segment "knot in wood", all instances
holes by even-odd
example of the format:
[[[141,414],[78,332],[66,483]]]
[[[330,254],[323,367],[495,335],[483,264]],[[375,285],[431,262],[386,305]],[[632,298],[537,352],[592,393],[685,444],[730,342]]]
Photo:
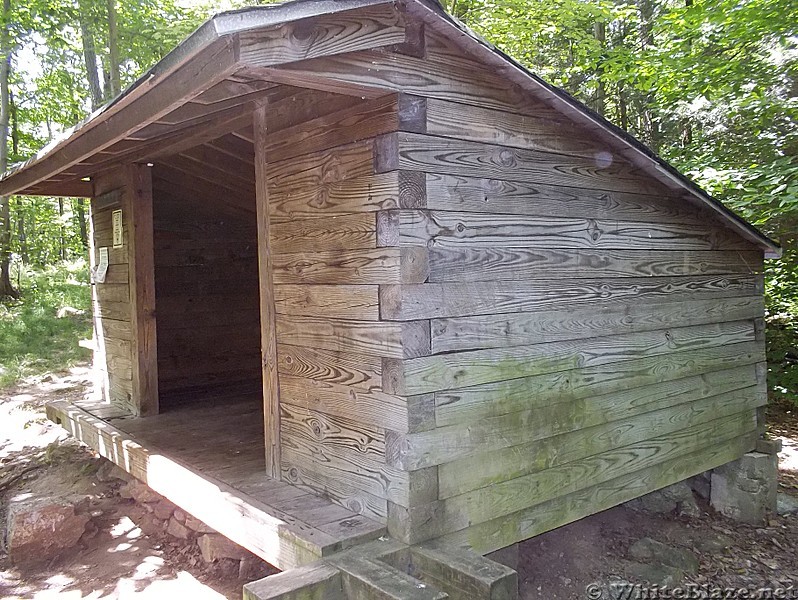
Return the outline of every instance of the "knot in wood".
[[[510,167],[516,165],[517,161],[514,153],[510,150],[504,149],[499,152],[498,157],[498,164],[503,167]]]

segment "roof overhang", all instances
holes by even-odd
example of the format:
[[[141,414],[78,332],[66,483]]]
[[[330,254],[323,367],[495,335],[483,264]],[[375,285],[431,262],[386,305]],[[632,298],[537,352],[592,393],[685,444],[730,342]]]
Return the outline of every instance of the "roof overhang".
[[[303,36],[301,28],[306,20],[344,20],[348,14],[367,12],[369,21],[357,41],[346,46],[345,52],[387,46],[405,39],[404,21],[389,17],[400,12],[453,40],[462,50],[494,68],[517,85],[588,130],[630,162],[686,199],[715,213],[728,227],[764,250],[766,258],[780,257],[780,246],[714,198],[634,138],[558,88],[547,83],[450,16],[435,0],[299,0],[291,2],[232,11],[214,16],[116,98],[25,162],[14,166],[0,179],[0,195],[18,194],[91,196],[91,183],[85,179],[122,160],[142,159],[155,145],[193,136],[203,137],[246,116],[268,87],[262,81],[235,74],[248,65],[241,62],[241,38],[253,39],[249,32],[262,32],[264,41],[259,44],[259,67],[272,67],[333,52],[324,42],[315,51],[304,47],[297,51],[285,45],[286,34]],[[227,96],[218,86],[232,87]]]

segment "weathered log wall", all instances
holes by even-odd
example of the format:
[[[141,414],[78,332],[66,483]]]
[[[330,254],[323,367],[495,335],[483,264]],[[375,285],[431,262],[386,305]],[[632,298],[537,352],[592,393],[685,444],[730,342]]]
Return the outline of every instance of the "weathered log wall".
[[[551,110],[428,34],[426,59],[369,51],[293,65],[283,76],[309,76],[320,88],[326,80],[398,87],[414,94],[396,96],[397,131],[367,129],[374,138],[284,159],[272,169],[272,213],[294,218],[274,233],[286,249],[275,257],[283,428],[283,464],[287,477],[326,489],[349,486],[340,499],[361,502],[377,517],[387,516],[390,533],[408,543],[439,537],[486,553],[734,459],[752,447],[757,430],[757,409],[765,403],[762,280],[762,252],[724,227],[713,217],[651,178]],[[337,114],[305,125],[306,139],[362,119],[377,100],[353,109],[347,121]],[[410,413],[405,432],[384,417],[403,400]],[[379,390],[381,409],[373,410],[360,390]],[[385,491],[398,482],[408,487],[401,495]],[[299,399],[314,410],[295,411]]]
[[[384,393],[382,360],[429,353],[429,330],[414,323],[385,322],[379,318],[379,285],[421,282],[426,279],[425,250],[381,247],[378,231],[380,210],[400,206],[400,185],[398,173],[375,174],[375,137],[398,129],[397,96],[393,95],[369,101],[307,90],[293,93],[269,106],[266,150],[280,398],[281,467],[284,481],[309,487],[365,515],[386,520],[389,500],[403,506],[434,499],[434,481],[385,463],[385,431],[415,432],[419,426],[411,421],[419,411],[400,395]]]

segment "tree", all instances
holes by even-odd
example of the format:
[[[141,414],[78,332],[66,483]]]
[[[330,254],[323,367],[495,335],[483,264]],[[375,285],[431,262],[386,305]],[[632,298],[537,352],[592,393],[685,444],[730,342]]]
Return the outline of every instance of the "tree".
[[[0,33],[0,95],[0,172],[6,172],[8,165],[8,137],[10,122],[10,95],[9,82],[12,53],[10,27],[11,9],[10,0],[3,0],[3,16],[2,29]],[[18,292],[14,289],[10,275],[11,245],[11,233],[12,229],[10,207],[10,196],[0,197],[0,297],[18,297]]]

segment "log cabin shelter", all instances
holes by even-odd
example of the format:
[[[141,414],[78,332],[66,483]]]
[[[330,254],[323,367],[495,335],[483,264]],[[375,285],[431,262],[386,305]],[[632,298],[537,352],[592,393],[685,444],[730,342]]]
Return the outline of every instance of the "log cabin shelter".
[[[0,193],[91,198],[92,265],[100,273],[92,285],[97,365],[104,375],[103,402],[50,405],[49,417],[197,517],[281,569],[295,567],[386,534],[408,546],[431,540],[485,554],[738,458],[757,443],[766,399],[763,317],[763,259],[779,255],[778,245],[719,203],[637,141],[470,32],[431,0],[303,0],[224,13],[211,19],[120,96],[0,181]]]

